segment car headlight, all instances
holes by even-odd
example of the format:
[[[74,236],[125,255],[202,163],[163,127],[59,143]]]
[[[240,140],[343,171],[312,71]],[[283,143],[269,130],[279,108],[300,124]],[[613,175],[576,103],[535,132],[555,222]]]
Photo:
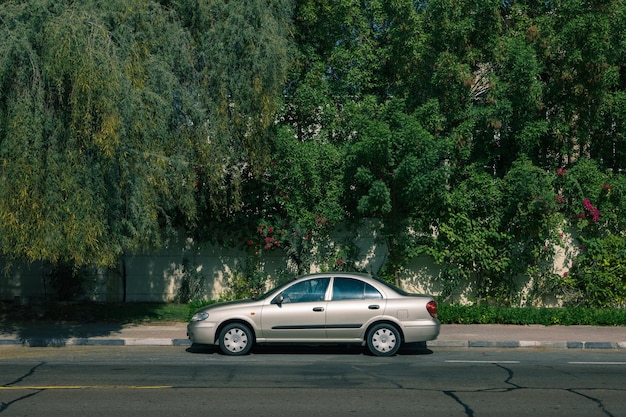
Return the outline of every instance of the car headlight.
[[[206,320],[209,316],[210,315],[206,312],[197,312],[192,316],[191,321],[193,322]]]

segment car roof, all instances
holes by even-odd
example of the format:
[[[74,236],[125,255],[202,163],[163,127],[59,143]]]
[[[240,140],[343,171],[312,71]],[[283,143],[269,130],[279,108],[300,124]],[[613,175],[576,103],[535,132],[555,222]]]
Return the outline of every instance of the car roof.
[[[358,272],[356,272],[328,271],[330,272],[319,272],[306,274],[295,277],[290,283],[320,277],[329,277],[354,278],[361,279],[378,287],[383,287],[387,291],[391,290],[396,293],[403,295],[401,289],[398,289],[394,286],[383,281],[370,274]]]
[[[342,276],[349,276],[371,278],[372,276],[371,274],[356,272],[329,271],[327,272],[318,272],[299,275],[296,279],[309,277],[313,277],[320,276],[320,277],[335,276],[341,275]]]

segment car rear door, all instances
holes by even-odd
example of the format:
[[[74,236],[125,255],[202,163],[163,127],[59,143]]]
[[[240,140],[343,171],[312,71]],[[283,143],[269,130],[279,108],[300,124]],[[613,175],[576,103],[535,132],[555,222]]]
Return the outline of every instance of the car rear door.
[[[327,338],[339,340],[362,340],[363,325],[372,319],[383,314],[385,309],[386,301],[378,290],[369,284],[357,278],[334,277],[331,298],[327,305],[326,320]]]

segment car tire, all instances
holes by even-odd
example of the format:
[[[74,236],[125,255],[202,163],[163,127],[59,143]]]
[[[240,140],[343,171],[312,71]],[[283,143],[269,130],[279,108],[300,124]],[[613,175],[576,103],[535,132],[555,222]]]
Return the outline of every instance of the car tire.
[[[401,339],[399,331],[394,325],[386,323],[381,323],[372,327],[367,334],[367,345],[370,352],[376,356],[392,356],[396,354],[401,345]]]
[[[227,325],[221,330],[219,338],[219,346],[222,353],[232,356],[244,355],[248,354],[254,342],[253,333],[247,325],[240,323],[232,323]]]

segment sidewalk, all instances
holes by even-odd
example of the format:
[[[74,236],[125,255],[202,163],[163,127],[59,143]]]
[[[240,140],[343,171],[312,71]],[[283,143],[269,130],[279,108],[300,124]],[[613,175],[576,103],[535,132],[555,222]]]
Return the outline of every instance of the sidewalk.
[[[508,348],[540,348],[563,349],[626,349],[626,327],[567,326],[517,325],[450,325],[443,325],[438,339],[427,343],[429,347]]]
[[[623,349],[626,353],[626,326],[616,327],[570,326],[549,326],[533,325],[529,326],[507,325],[449,325],[443,325],[438,339],[427,343],[428,347],[495,348],[538,348],[561,349]],[[55,347],[76,345],[107,346],[191,346],[186,334],[186,323],[176,323],[145,325],[124,325],[88,323],[89,324],[67,324],[40,325],[6,328],[0,328],[0,346]]]

